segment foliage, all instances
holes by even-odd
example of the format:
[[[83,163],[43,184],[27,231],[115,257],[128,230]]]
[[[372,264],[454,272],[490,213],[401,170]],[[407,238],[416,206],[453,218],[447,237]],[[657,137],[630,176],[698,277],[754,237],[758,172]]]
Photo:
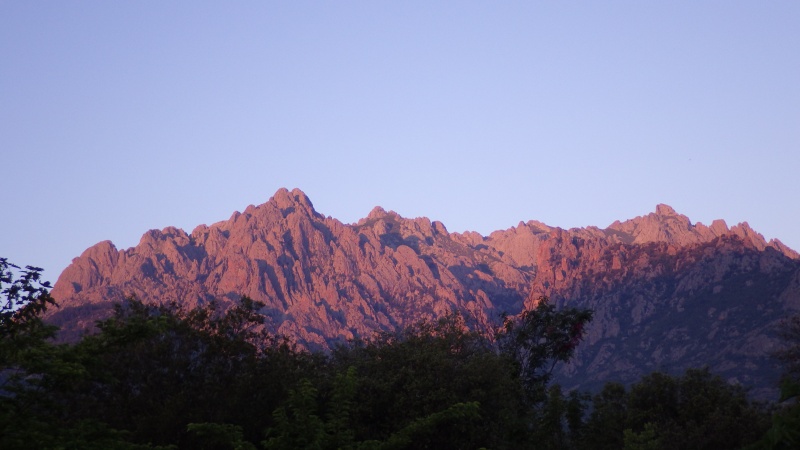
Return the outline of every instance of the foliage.
[[[772,418],[771,426],[757,443],[748,448],[752,450],[779,450],[800,448],[800,315],[795,315],[784,322],[778,331],[786,346],[775,355],[784,363],[784,375],[781,381],[781,396],[780,403]]]
[[[55,306],[55,300],[49,295],[50,283],[41,279],[42,268],[28,266],[23,270],[15,264],[8,262],[7,258],[0,258],[0,294],[5,298],[0,303],[0,339],[14,338],[21,334],[30,333],[42,326],[41,315],[50,306]],[[14,271],[21,271],[21,276],[15,278]]]
[[[462,446],[454,441],[452,431],[463,431],[464,427],[477,423],[480,418],[478,402],[455,403],[442,411],[434,413],[422,418],[418,418],[402,429],[394,433],[384,442],[367,441],[358,447],[363,449],[386,450],[396,450],[412,448],[471,448]],[[425,439],[435,437],[441,442],[433,445],[426,445]],[[452,432],[443,434],[449,438],[441,440],[442,434],[449,426]]]
[[[23,269],[4,258],[0,258],[0,294],[4,298],[0,303],[0,370],[3,374],[0,378],[0,389],[16,389],[11,386],[17,384],[21,378],[28,377],[28,383],[35,381],[29,377],[46,369],[51,358],[45,354],[51,351],[44,343],[54,335],[56,328],[47,325],[42,321],[41,316],[49,306],[55,306],[55,300],[49,295],[50,283],[40,279],[42,269],[30,266]]]
[[[91,414],[101,416],[113,427],[129,429],[135,441],[188,446],[196,440],[197,432],[190,436],[187,423],[239,424],[248,439],[256,439],[269,419],[269,411],[283,401],[288,382],[281,382],[308,361],[298,356],[281,341],[267,338],[258,331],[264,317],[255,312],[263,305],[246,298],[223,313],[215,302],[186,313],[174,305],[151,306],[132,299],[116,307],[113,317],[98,323],[99,333],[85,338],[73,348],[74,355],[86,365],[89,373],[75,394],[84,405],[91,406]],[[86,408],[76,414],[86,414]]]
[[[735,449],[754,442],[766,428],[768,415],[761,406],[748,401],[744,388],[727,383],[719,377],[711,375],[707,369],[689,369],[680,378],[657,372],[646,376],[632,386],[628,393],[622,385],[610,383],[593,400],[593,410],[586,425],[586,431],[582,443],[583,448],[600,449]]]
[[[0,328],[0,448],[117,449],[173,448],[250,450],[303,448],[327,450],[506,448],[574,449],[734,448],[752,442],[766,427],[764,413],[745,399],[744,392],[703,371],[690,371],[678,378],[655,372],[630,388],[611,383],[595,396],[550,384],[554,366],[571,358],[593,313],[573,308],[557,310],[545,299],[516,317],[505,317],[497,335],[489,336],[470,331],[458,313],[343,345],[324,355],[299,351],[285,339],[266,334],[260,303],[245,297],[228,309],[215,302],[187,311],[175,304],[148,305],[132,298],[116,306],[112,317],[97,323],[98,332],[72,345],[55,345],[50,339],[55,331],[41,320],[41,313],[55,303],[35,266],[22,270],[0,258],[0,283],[4,300]],[[795,438],[796,409],[786,408],[787,413],[775,417],[771,434],[779,444],[752,448],[777,448]]]
[[[355,392],[355,370],[351,367],[344,376],[338,376],[327,419],[323,420],[319,414],[318,392],[308,380],[302,380],[298,389],[292,390],[286,405],[279,408],[274,413],[276,426],[268,430],[268,438],[261,443],[266,450],[317,449],[344,449],[381,450],[415,448],[427,448],[425,441],[432,436],[441,436],[446,429],[453,424],[460,426],[475,422],[480,418],[478,402],[456,403],[443,410],[421,418],[417,418],[401,429],[394,432],[384,440],[373,439],[357,441],[351,429],[349,410]],[[344,404],[336,403],[344,400]]]
[[[559,311],[546,297],[540,297],[535,308],[524,311],[516,318],[504,314],[502,327],[497,337],[501,352],[511,357],[518,365],[521,380],[532,402],[537,403],[544,399],[546,387],[558,362],[565,362],[570,359],[584,335],[586,324],[592,320],[592,310],[573,308],[567,308]]]
[[[44,448],[73,449],[128,449],[151,448],[130,443],[126,432],[114,429],[95,418],[75,419],[66,424],[63,419],[69,409],[59,394],[86,375],[85,367],[71,358],[67,347],[53,344],[48,340],[54,336],[56,328],[45,324],[41,317],[48,307],[57,305],[49,292],[50,284],[41,279],[41,269],[30,265],[23,269],[0,257],[0,293],[3,297],[0,315],[0,448],[7,449]]]
[[[626,425],[628,409],[628,396],[625,386],[619,383],[609,382],[603,388],[601,392],[593,396],[591,413],[584,427],[584,433],[581,437],[584,447],[599,450],[615,450],[624,447],[623,432]]]
[[[187,425],[187,430],[198,437],[198,443],[197,450],[210,449],[219,449],[224,448],[234,450],[256,450],[256,447],[251,443],[244,440],[242,429],[240,426],[228,424],[206,423],[191,423]]]
[[[356,342],[335,349],[332,354],[332,369],[338,372],[353,371],[357,387],[351,412],[355,441],[401,442],[414,423],[415,448],[477,448],[483,446],[494,448],[510,448],[524,428],[525,407],[521,401],[522,392],[511,361],[495,352],[489,339],[467,329],[460,315],[452,314],[433,322],[422,322],[395,333],[385,333],[369,341]],[[471,424],[437,423],[441,428],[434,434],[423,435],[418,433],[432,420],[442,420],[444,412],[457,404],[475,404],[482,420]]]
[[[656,428],[653,424],[648,422],[644,425],[644,429],[640,432],[636,433],[631,429],[625,429],[623,434],[624,450],[658,450],[662,448],[662,443],[658,436]]]
[[[778,410],[773,414],[771,426],[764,434],[760,440],[747,448],[749,450],[787,450],[800,448],[800,402],[797,400],[800,395],[800,385],[788,378],[783,381],[781,389],[782,394],[781,398],[782,404]]]
[[[571,391],[565,396],[560,385],[555,384],[549,387],[542,405],[538,409],[533,410],[531,428],[531,440],[536,443],[536,449],[564,449],[575,448],[579,439],[583,432],[584,425],[583,420],[585,413],[588,395],[578,391]]]
[[[303,379],[297,389],[291,390],[287,404],[276,409],[273,415],[275,419],[275,427],[270,430],[271,437],[263,443],[265,450],[277,450],[301,448],[323,448],[323,441],[326,437],[324,421],[316,414],[317,406],[316,397],[317,391],[309,380]]]

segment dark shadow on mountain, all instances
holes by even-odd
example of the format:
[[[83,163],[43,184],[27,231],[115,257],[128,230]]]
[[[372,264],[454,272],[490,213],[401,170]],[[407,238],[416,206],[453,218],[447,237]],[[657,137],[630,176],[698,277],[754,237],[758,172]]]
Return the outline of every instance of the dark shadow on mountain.
[[[110,301],[98,303],[89,303],[76,306],[63,307],[53,310],[52,314],[48,315],[46,322],[60,328],[56,336],[56,342],[63,343],[74,343],[79,341],[81,337],[87,334],[92,334],[98,331],[95,322],[109,318],[113,312],[113,307],[116,302]]]
[[[286,305],[286,301],[284,296],[274,268],[265,261],[258,259],[256,262],[259,268],[259,272],[265,275],[271,284],[274,291],[278,297],[282,304]]]
[[[390,232],[379,236],[380,241],[383,246],[391,248],[396,250],[398,246],[405,244],[403,238],[398,232]]]
[[[425,263],[433,275],[436,280],[440,280],[441,278],[440,272],[437,264],[430,255],[420,255],[420,259],[422,259]]]
[[[515,314],[521,311],[525,298],[525,294],[507,286],[505,282],[493,276],[491,269],[486,263],[480,263],[476,266],[456,265],[448,267],[448,270],[458,279],[460,283],[471,291],[476,292],[481,289],[490,298],[496,310]],[[492,276],[492,280],[484,280],[475,273],[479,271]]]
[[[383,246],[391,248],[395,250],[401,245],[405,245],[411,248],[415,253],[420,254],[420,239],[415,236],[409,236],[405,238],[398,232],[389,232],[391,233],[386,233],[379,236],[380,241]]]

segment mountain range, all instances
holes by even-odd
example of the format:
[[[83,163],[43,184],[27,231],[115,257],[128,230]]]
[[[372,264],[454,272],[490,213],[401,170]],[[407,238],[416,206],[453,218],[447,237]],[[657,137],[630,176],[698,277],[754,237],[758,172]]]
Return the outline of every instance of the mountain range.
[[[325,349],[336,343],[402,327],[459,310],[473,326],[490,331],[502,313],[517,314],[546,296],[558,306],[574,306],[594,309],[594,319],[573,361],[559,369],[558,381],[568,388],[594,389],[606,381],[630,383],[655,370],[678,372],[690,367],[708,367],[728,380],[749,387],[756,398],[773,397],[780,369],[770,354],[782,344],[774,331],[781,320],[800,312],[800,255],[777,240],[767,241],[745,222],[731,227],[719,219],[708,226],[695,223],[662,203],[652,213],[607,226],[563,229],[532,220],[486,236],[473,232],[450,233],[443,223],[425,218],[410,219],[377,207],[354,225],[319,214],[303,191],[282,189],[265,203],[235,213],[227,220],[197,227],[190,233],[174,227],[147,231],[136,246],[122,251],[106,240],[86,250],[62,272],[51,293],[61,305],[48,319],[62,327],[64,339],[73,339],[92,328],[94,321],[108,314],[112,304],[132,295],[146,302],[175,301],[189,308],[216,299],[226,304],[246,295],[265,304],[264,313],[271,331],[288,336],[309,349]]]

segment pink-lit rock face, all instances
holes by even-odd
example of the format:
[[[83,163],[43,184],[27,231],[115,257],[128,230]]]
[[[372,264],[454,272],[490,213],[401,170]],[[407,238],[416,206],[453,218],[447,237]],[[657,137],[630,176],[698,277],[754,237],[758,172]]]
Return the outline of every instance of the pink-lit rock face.
[[[310,347],[325,347],[333,341],[367,336],[458,310],[476,324],[490,324],[503,312],[515,314],[544,294],[558,303],[593,308],[597,313],[575,363],[565,369],[565,378],[587,383],[616,376],[624,381],[650,369],[719,363],[741,357],[753,361],[754,370],[734,366],[726,373],[744,383],[756,379],[763,385],[767,356],[753,355],[752,348],[778,345],[767,329],[800,307],[798,254],[778,241],[767,242],[744,222],[729,229],[723,221],[697,225],[665,205],[658,205],[655,212],[600,229],[595,227],[566,230],[532,221],[484,237],[476,233],[449,233],[443,224],[424,218],[408,219],[378,207],[357,223],[349,225],[319,214],[303,191],[281,189],[266,203],[237,212],[226,221],[196,227],[190,234],[172,227],[145,232],[138,246],[120,251],[106,240],[88,249],[61,274],[51,294],[63,305],[51,318],[73,334],[108,311],[108,304],[132,295],[146,302],[176,301],[190,307],[215,298],[230,302],[244,295],[265,303],[270,328]]]

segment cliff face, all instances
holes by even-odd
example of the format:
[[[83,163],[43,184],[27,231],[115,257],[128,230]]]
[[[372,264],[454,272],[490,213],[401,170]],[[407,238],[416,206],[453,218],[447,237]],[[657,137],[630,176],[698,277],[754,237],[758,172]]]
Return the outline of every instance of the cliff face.
[[[594,308],[596,317],[576,360],[561,373],[563,383],[584,386],[612,379],[631,382],[645,372],[708,365],[730,378],[766,389],[777,373],[766,353],[778,344],[771,328],[782,318],[800,310],[800,264],[797,253],[777,241],[767,242],[745,223],[729,228],[723,221],[696,225],[664,204],[651,214],[607,227],[564,230],[533,221],[485,237],[475,233],[449,233],[443,224],[423,218],[407,219],[377,207],[359,223],[347,225],[318,213],[302,191],[281,189],[265,204],[234,213],[229,220],[198,227],[189,234],[177,228],[147,231],[136,247],[121,251],[104,241],[86,250],[61,274],[51,294],[63,305],[50,319],[74,334],[107,311],[111,302],[133,295],[147,302],[175,300],[190,307],[213,298],[231,301],[243,295],[265,302],[271,328],[308,346],[324,348],[332,342],[389,330],[459,309],[477,326],[488,326],[502,312],[517,313],[543,294],[562,304]]]
[[[265,204],[235,214],[227,221],[197,228],[190,234],[175,228],[148,231],[135,248],[119,251],[109,242],[101,242],[86,251],[63,272],[51,293],[63,304],[61,316],[69,316],[68,309],[88,304],[101,305],[133,295],[145,301],[177,300],[189,306],[214,298],[233,300],[245,295],[265,303],[274,329],[311,345],[325,345],[326,341],[372,335],[373,331],[391,329],[457,309],[479,315],[496,315],[495,310],[520,310],[529,289],[532,275],[468,244],[468,238],[448,233],[443,224],[422,218],[410,220],[377,208],[357,224],[347,225],[317,213],[308,198],[300,190],[281,190]]]

